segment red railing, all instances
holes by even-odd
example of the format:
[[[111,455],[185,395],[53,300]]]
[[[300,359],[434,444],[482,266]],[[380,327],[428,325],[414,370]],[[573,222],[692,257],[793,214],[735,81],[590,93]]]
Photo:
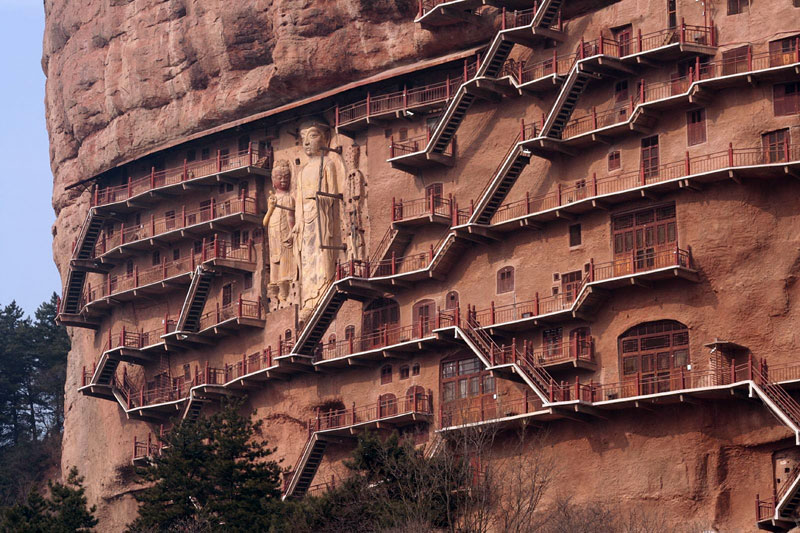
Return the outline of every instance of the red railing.
[[[150,221],[127,227],[122,222],[120,230],[108,236],[104,230],[95,247],[95,257],[100,256],[117,247],[144,239],[152,238],[163,234],[234,215],[258,215],[256,198],[245,197],[243,192],[240,196],[217,199],[212,197],[208,200],[208,205],[187,211],[185,204],[180,210],[176,210],[169,216],[156,217],[151,215]]]
[[[170,378],[171,384],[164,386],[148,387],[144,386],[140,387],[133,384],[124,368],[122,378],[115,378],[115,386],[122,394],[128,409],[145,407],[163,403],[182,401],[188,398],[190,389],[197,386],[206,385],[223,385],[225,381],[225,370],[222,368],[210,367],[207,361],[203,368],[195,367],[195,377],[188,381],[182,377]]]
[[[420,413],[425,414],[432,414],[432,397],[427,394],[413,394],[398,399],[393,396],[366,406],[347,408],[320,414],[309,420],[308,429],[310,435],[315,432],[342,428],[406,414]]]
[[[189,180],[211,176],[219,173],[259,165],[270,169],[272,155],[269,151],[261,152],[250,143],[248,149],[226,155],[223,151],[218,150],[215,158],[211,159],[189,162],[185,160],[182,166],[156,171],[153,167],[149,174],[140,178],[133,179],[129,178],[125,184],[100,188],[95,188],[91,202],[91,206],[100,206],[112,203],[128,200],[136,196],[161,187],[176,185]]]
[[[198,321],[198,332],[232,319],[241,318],[262,319],[262,308],[260,295],[256,300],[243,299],[240,293],[238,300],[234,300],[224,305],[216,304],[216,308],[201,315]]]
[[[636,106],[675,96],[687,94],[693,83],[730,75],[751,72],[788,65],[800,62],[800,57],[797,52],[786,53],[764,52],[754,55],[749,47],[746,56],[734,57],[706,63],[700,61],[700,57],[696,58],[695,66],[691,67],[688,75],[657,83],[647,83],[643,80],[639,81],[637,94],[621,104],[616,104],[604,111],[599,112],[594,108],[587,114],[569,121],[563,129],[562,138],[567,139],[598,129],[627,122],[631,117]]]
[[[403,199],[397,200],[393,197],[392,200],[392,222],[396,222],[428,215],[437,215],[452,218],[453,206],[453,199],[434,195],[427,196],[429,197],[405,201]]]
[[[370,117],[432,105],[439,103],[443,104],[450,101],[462,83],[466,82],[470,74],[476,70],[475,63],[464,60],[463,75],[420,87],[379,95],[368,94],[366,99],[344,106],[335,108],[335,123],[337,127],[345,126]]]
[[[264,350],[248,355],[243,354],[241,360],[235,363],[229,364],[226,363],[224,368],[225,372],[225,381],[230,381],[258,371],[267,369],[273,366],[273,355],[271,345]]]
[[[439,423],[441,428],[445,428],[478,423],[539,411],[542,407],[542,400],[535,394],[526,390],[520,395],[511,395],[504,397],[500,397],[494,402],[477,405],[467,402],[456,402],[440,407]]]
[[[541,297],[536,293],[534,299],[497,306],[492,301],[488,308],[473,311],[472,315],[480,325],[484,326],[539,316],[572,309],[575,300],[584,286],[588,283],[601,281],[621,276],[646,272],[662,268],[675,266],[691,268],[691,259],[688,251],[672,246],[663,249],[637,255],[633,253],[608,262],[598,263],[590,262],[590,270],[584,276],[579,286],[572,291]]]
[[[134,435],[133,450],[133,459],[136,460],[159,456],[164,448],[163,439],[166,432],[170,430],[161,425],[159,429],[159,435],[154,435],[148,431],[147,439],[139,440]]]
[[[591,178],[579,180],[572,185],[557,185],[557,190],[539,195],[531,195],[527,193],[524,199],[503,204],[495,213],[492,220],[493,224],[545,211],[594,197],[617,193],[643,186],[734,167],[742,167],[794,161],[800,161],[800,144],[792,146],[785,142],[784,146],[775,151],[766,151],[761,148],[734,148],[730,146],[728,150],[690,157],[687,151],[685,159],[661,164],[645,173],[643,169],[616,174],[612,174],[599,178],[594,173]],[[460,213],[459,219],[468,219],[471,213]]]
[[[378,331],[344,340],[320,344],[313,360],[318,361],[336,359],[357,353],[380,349],[385,347],[432,336],[439,323],[433,319],[419,321],[415,324],[406,326],[384,326]]]
[[[176,322],[166,317],[163,326],[146,331],[142,330],[138,331],[128,331],[124,325],[121,330],[114,334],[109,328],[107,339],[103,349],[104,352],[110,350],[123,347],[134,349],[141,349],[161,342],[161,336],[176,330]]]
[[[390,140],[390,158],[400,157],[401,156],[417,153],[426,148],[431,138],[431,131],[427,130],[425,134],[420,135],[403,140],[396,140],[392,137]],[[448,144],[442,154],[448,156],[453,156],[455,151],[454,147],[456,143],[456,136],[454,135],[452,140]]]
[[[272,152],[261,152],[250,143],[249,149],[231,154],[226,154],[218,150],[215,158],[198,161],[185,161],[181,166],[158,171],[153,168],[148,175],[134,179],[128,178],[128,182],[121,185],[95,188],[92,198],[92,206],[99,206],[127,200],[155,189],[172,185],[178,185],[185,181],[212,176],[219,173],[258,165],[271,169],[272,163]]]
[[[253,245],[248,243],[234,248],[229,242],[218,239],[207,241],[203,239],[200,253],[193,253],[189,256],[170,262],[163,259],[161,264],[142,270],[135,266],[132,272],[119,275],[107,275],[105,283],[100,286],[93,286],[88,282],[79,305],[83,306],[99,299],[139,288],[154,283],[180,276],[190,274],[198,264],[217,259],[224,259],[249,263],[254,261],[253,250]]]
[[[383,277],[406,273],[424,269],[428,267],[433,259],[435,246],[431,246],[429,252],[424,252],[398,257],[397,258],[393,252],[390,258],[372,263],[368,261],[354,260],[338,263],[336,267],[336,279],[339,280],[349,277],[368,278]]]

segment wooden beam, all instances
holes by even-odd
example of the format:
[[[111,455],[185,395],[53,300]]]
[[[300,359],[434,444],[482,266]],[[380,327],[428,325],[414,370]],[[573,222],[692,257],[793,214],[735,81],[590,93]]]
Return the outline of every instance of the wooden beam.
[[[739,184],[743,183],[741,179],[735,171],[729,169],[728,174],[729,178],[733,180],[735,183]]]

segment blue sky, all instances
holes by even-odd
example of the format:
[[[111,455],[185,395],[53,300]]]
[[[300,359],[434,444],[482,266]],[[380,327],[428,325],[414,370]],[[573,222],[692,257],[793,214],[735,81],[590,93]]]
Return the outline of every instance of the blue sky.
[[[4,305],[14,300],[30,314],[54,291],[61,293],[59,276],[52,259],[51,227],[55,219],[51,205],[52,183],[44,109],[44,90],[45,78],[41,68],[41,58],[44,17],[42,0],[0,0],[0,101],[2,105],[0,116],[0,146],[2,150],[2,192],[0,198],[0,304]]]

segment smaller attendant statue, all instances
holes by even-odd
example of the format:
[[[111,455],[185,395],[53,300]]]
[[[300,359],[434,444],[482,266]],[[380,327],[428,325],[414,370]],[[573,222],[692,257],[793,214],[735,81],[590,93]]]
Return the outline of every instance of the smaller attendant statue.
[[[290,191],[291,185],[291,167],[289,161],[281,160],[274,163],[272,171],[272,180],[275,191],[269,194],[267,202],[268,207],[267,212],[263,220],[263,225],[267,231],[269,251],[270,282],[268,286],[268,294],[272,297],[278,296],[279,302],[285,302],[288,296],[291,283],[297,279],[297,267],[294,248],[295,226],[295,200]]]

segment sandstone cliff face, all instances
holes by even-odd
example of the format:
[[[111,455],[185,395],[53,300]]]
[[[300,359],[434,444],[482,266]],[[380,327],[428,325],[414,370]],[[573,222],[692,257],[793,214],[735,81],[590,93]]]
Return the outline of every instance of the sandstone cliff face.
[[[64,275],[73,242],[88,209],[88,194],[78,188],[65,192],[64,187],[185,136],[403,64],[447,53],[470,44],[457,28],[437,32],[436,38],[413,23],[417,0],[139,0],[45,0],[46,24],[41,65],[47,77],[46,98],[51,164],[54,176],[53,204],[57,214],[54,235],[54,259]],[[118,411],[94,403],[85,409],[75,404],[84,354],[93,352],[94,333],[88,330],[71,330],[73,345],[66,386],[67,426],[64,439],[64,465],[77,465],[94,483],[89,489],[90,500],[100,503],[101,517],[109,528],[124,527],[133,500],[119,501],[111,463],[124,463],[130,435],[106,435],[107,441],[120,443],[116,452],[90,438],[86,427],[122,427]],[[467,39],[486,40],[490,31],[472,31]]]

